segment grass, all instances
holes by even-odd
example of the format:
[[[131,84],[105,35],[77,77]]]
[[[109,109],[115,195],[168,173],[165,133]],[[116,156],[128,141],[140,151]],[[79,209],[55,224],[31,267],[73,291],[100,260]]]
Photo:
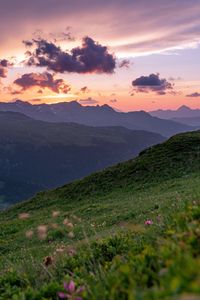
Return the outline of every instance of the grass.
[[[194,132],[175,136],[162,144],[143,151],[138,158],[94,174],[84,179],[49,192],[42,192],[29,201],[16,205],[1,214],[0,229],[0,299],[26,300],[47,299],[58,299],[57,293],[62,290],[63,281],[73,280],[77,286],[85,286],[85,290],[81,296],[84,299],[149,299],[200,299],[200,263],[199,242],[200,238],[199,227],[200,213],[199,209],[200,197],[200,175],[199,171],[200,161],[199,153],[200,141],[200,132]],[[45,224],[44,240],[38,227]],[[153,224],[149,226],[143,225],[146,219],[152,220]],[[52,260],[47,267],[44,258]]]

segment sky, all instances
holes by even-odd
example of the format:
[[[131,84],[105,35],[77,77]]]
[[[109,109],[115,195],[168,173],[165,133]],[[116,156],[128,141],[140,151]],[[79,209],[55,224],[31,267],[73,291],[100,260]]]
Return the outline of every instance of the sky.
[[[200,108],[200,79],[199,75],[200,63],[200,0],[103,0],[99,1],[95,0],[8,0],[0,2],[0,102],[8,102],[20,99],[34,104],[63,102],[76,100],[83,105],[98,105],[107,104],[122,111],[138,110],[175,109],[182,105],[187,105],[193,108]]]

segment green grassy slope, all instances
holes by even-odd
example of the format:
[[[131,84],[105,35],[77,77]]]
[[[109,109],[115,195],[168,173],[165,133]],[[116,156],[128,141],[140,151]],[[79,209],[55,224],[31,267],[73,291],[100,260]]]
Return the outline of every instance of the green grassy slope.
[[[199,217],[200,189],[200,132],[193,132],[174,136],[166,142],[144,151],[135,159],[115,166],[85,178],[52,191],[40,193],[29,201],[14,206],[0,215],[0,252],[1,258],[0,299],[32,299],[58,299],[57,291],[61,290],[64,277],[68,282],[71,278],[78,285],[85,285],[82,299],[199,299],[200,289]],[[48,267],[43,263],[46,256],[52,258],[52,263]],[[152,225],[147,226],[143,223],[150,218]],[[24,213],[29,215],[19,215]]]

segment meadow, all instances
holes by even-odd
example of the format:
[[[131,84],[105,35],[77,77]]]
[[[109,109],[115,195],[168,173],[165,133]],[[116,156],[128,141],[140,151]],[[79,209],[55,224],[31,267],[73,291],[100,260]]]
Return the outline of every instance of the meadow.
[[[105,300],[124,299],[137,300],[170,299],[193,300],[200,299],[200,206],[200,175],[199,171],[200,163],[200,132],[193,132],[174,136],[164,143],[150,148],[142,152],[137,158],[93,174],[83,179],[53,190],[40,193],[28,201],[20,203],[1,213],[0,218],[0,300],[8,300],[93,299]]]

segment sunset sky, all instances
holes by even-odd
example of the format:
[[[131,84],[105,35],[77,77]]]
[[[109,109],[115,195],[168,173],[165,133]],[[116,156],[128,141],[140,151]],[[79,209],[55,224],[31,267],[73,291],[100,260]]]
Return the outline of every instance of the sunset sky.
[[[99,0],[7,0],[0,2],[0,26],[1,30],[0,41],[0,101],[8,102],[18,99],[37,104],[42,103],[51,103],[76,100],[85,105],[94,105],[106,103],[122,111],[135,110],[153,110],[159,108],[176,108],[184,104],[194,108],[200,108],[200,0]]]

